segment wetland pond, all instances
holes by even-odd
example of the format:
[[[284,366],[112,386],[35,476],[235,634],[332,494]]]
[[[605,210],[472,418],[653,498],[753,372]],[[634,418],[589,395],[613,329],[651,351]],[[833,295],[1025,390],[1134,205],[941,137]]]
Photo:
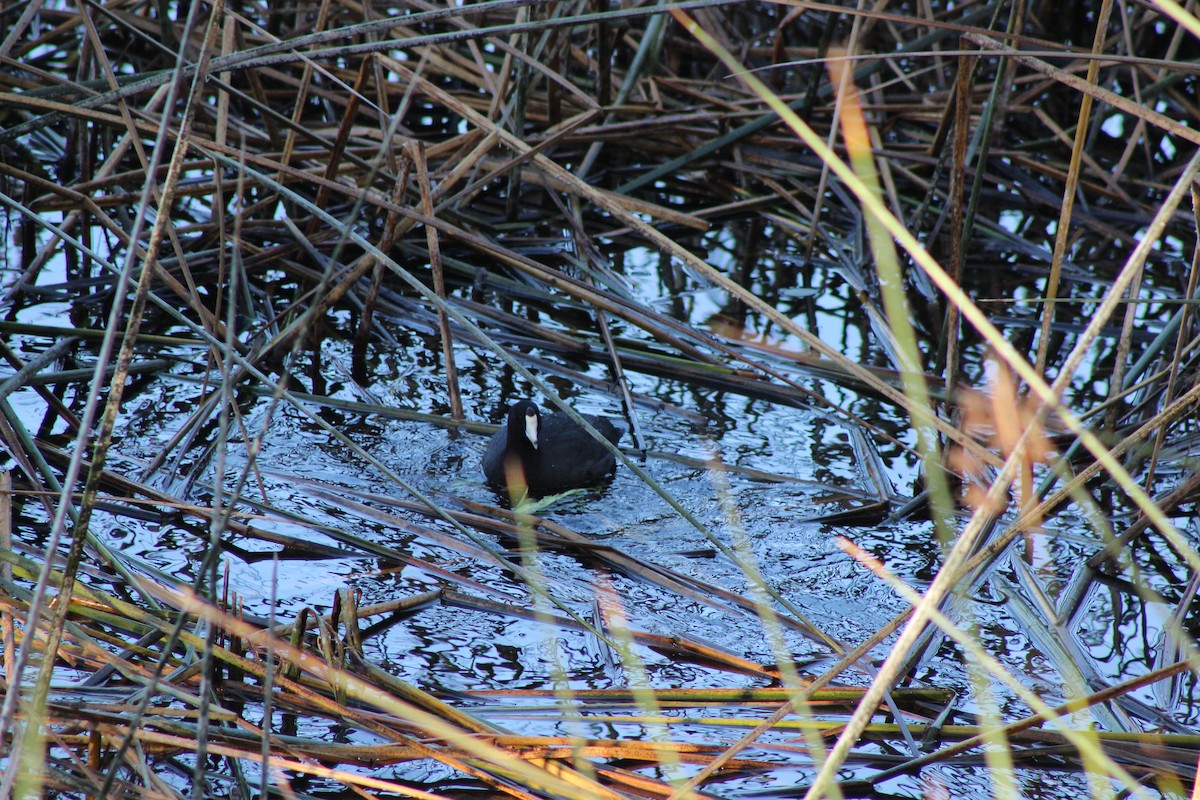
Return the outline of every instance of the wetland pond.
[[[0,194],[5,213],[0,285],[0,497],[6,505],[0,604],[5,700],[0,719],[4,784],[69,797],[790,797],[817,797],[1187,797],[1197,769],[1196,375],[1196,137],[1182,123],[1196,106],[1192,41],[1146,7],[1120,7],[1128,28],[1106,41],[1103,86],[1126,101],[1098,108],[1075,137],[1088,31],[1044,3],[1027,21],[1015,8],[932,3],[929,17],[703,2],[684,4],[752,67],[774,67],[769,87],[732,72],[682,9],[492,1],[475,7],[361,9],[350,5],[222,10],[225,36],[169,3],[87,17],[49,2],[37,26],[22,16],[0,48]],[[509,405],[521,398],[611,418],[626,431],[612,480],[516,510],[484,480],[479,459]],[[826,70],[832,41],[847,41],[856,71],[842,84]],[[936,621],[908,626],[916,597],[928,591]],[[1031,38],[995,44],[1010,12]],[[773,90],[803,119],[780,126]],[[992,55],[1034,41],[1041,51]]]

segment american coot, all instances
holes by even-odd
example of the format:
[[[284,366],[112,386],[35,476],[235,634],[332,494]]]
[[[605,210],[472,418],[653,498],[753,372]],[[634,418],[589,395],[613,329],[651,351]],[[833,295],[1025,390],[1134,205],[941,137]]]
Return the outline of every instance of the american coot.
[[[542,414],[536,404],[529,400],[520,400],[509,409],[506,422],[493,437],[482,459],[483,470],[490,484],[502,488],[515,488],[523,483],[534,494],[550,494],[596,484],[615,469],[615,456],[564,413]],[[614,445],[619,441],[623,431],[604,418],[586,415],[585,419]]]

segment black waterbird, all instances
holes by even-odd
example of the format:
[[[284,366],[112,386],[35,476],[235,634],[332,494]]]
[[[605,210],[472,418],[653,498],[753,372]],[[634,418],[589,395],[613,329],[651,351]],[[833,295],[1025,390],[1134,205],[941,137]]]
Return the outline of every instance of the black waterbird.
[[[483,457],[482,466],[489,483],[519,493],[518,487],[526,486],[531,494],[545,495],[595,485],[615,470],[616,462],[614,455],[563,412],[543,414],[534,402],[521,399],[510,408],[506,421],[492,439]],[[583,418],[615,446],[624,432],[607,419],[585,414]]]

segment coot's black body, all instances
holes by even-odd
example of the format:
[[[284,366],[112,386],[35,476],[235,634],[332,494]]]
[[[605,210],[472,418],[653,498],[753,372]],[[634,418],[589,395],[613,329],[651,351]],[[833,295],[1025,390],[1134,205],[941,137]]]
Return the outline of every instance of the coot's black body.
[[[531,493],[543,495],[594,485],[615,470],[615,456],[564,413],[543,414],[531,400],[520,400],[510,408],[506,421],[492,439],[483,457],[482,466],[488,481],[495,486],[506,489],[509,482],[508,471],[519,471]],[[623,431],[604,418],[584,414],[585,419],[614,445],[620,440]]]

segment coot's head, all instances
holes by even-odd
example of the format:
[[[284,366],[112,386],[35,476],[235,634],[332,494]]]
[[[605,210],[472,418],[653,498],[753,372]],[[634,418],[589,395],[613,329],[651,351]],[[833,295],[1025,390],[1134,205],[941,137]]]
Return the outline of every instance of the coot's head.
[[[537,405],[529,400],[521,400],[514,404],[510,409],[507,420],[508,440],[508,448],[523,451],[536,450],[538,446],[538,441],[541,419],[540,411]]]

